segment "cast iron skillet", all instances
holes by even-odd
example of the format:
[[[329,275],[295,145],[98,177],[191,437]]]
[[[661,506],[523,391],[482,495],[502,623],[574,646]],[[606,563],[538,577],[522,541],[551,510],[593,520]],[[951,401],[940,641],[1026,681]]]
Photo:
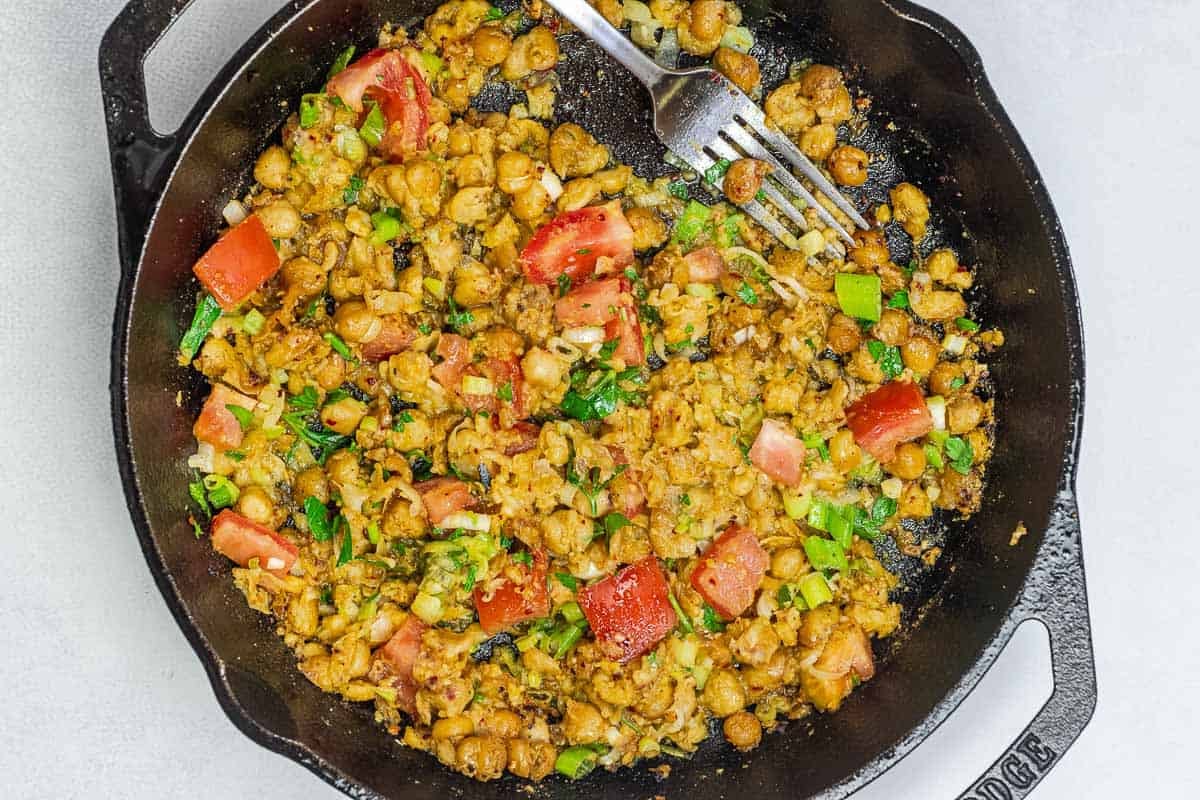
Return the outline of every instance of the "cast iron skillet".
[[[901,0],[754,0],[747,12],[761,23],[759,51],[768,87],[780,79],[788,61],[805,56],[851,68],[853,84],[871,95],[879,127],[861,134],[873,151],[889,154],[857,201],[881,201],[884,183],[903,174],[929,191],[940,214],[931,244],[950,243],[980,269],[975,305],[981,318],[1004,329],[1008,343],[992,359],[1000,445],[989,472],[983,510],[969,522],[940,523],[920,533],[945,544],[945,553],[932,570],[885,547],[883,557],[904,577],[905,633],[880,647],[881,674],[854,693],[840,713],[794,724],[745,756],[714,740],[659,781],[643,766],[570,784],[552,779],[534,792],[547,798],[685,796],[708,800],[751,789],[761,797],[844,798],[897,762],[949,715],[984,674],[1022,621],[1040,619],[1051,632],[1055,691],[1032,723],[963,797],[999,800],[1026,796],[1077,737],[1093,713],[1096,691],[1074,484],[1083,395],[1083,353],[1077,291],[1060,225],[1031,158],[987,82],[978,55],[962,34],[942,18]],[[234,723],[255,741],[302,764],[351,796],[366,798],[512,797],[516,778],[482,785],[442,768],[428,755],[403,748],[372,723],[368,709],[340,702],[304,680],[267,619],[248,609],[228,578],[228,565],[185,524],[186,456],[192,451],[191,421],[204,387],[175,361],[175,348],[196,292],[189,268],[216,235],[226,199],[245,190],[255,155],[275,136],[290,101],[320,85],[326,67],[347,44],[369,45],[382,22],[424,16],[437,0],[292,0],[245,44],[213,81],[179,131],[168,136],[151,129],[147,115],[142,60],[190,0],[133,0],[103,38],[100,64],[114,175],[122,272],[114,326],[111,385],[116,446],[130,513],[150,567],[172,613],[205,665],[218,699]],[[630,77],[584,41],[568,43],[559,114],[597,131],[619,159],[645,173],[659,170],[661,151],[648,132],[646,96]],[[490,92],[480,104],[506,108],[505,92]],[[1022,520],[1030,533],[1013,547],[1009,535]],[[891,240],[897,260],[907,259],[903,236]]]

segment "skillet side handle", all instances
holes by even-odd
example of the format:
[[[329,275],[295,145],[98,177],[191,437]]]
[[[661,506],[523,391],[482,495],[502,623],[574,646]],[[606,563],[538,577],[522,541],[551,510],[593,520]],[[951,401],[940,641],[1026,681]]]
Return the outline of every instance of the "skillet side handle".
[[[1014,611],[1012,629],[1026,620],[1037,619],[1047,626],[1050,636],[1054,687],[1051,697],[1007,750],[958,800],[1016,800],[1029,796],[1048,771],[1055,766],[1090,721],[1097,701],[1097,686],[1077,506],[1073,491],[1061,493],[1037,561]]]
[[[178,136],[159,134],[150,124],[144,74],[144,60],[149,52],[193,0],[130,0],[103,36],[99,57],[100,81],[110,148],[116,201],[120,254],[124,273],[131,272],[141,249],[155,201],[175,160]]]

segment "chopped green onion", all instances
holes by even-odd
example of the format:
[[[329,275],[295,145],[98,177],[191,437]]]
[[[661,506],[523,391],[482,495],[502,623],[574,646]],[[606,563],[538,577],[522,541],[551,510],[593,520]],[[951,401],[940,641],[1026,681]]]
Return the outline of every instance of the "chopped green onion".
[[[685,289],[686,293],[691,296],[706,300],[710,300],[715,298],[717,294],[716,288],[710,284],[698,283],[688,283]]]
[[[256,335],[260,333],[265,323],[265,318],[263,314],[256,309],[251,309],[244,317],[242,321],[242,326],[244,331],[252,335]]]
[[[680,180],[670,182],[667,186],[667,190],[670,195],[678,199],[687,200],[689,195],[689,187],[684,181]]]
[[[837,541],[816,536],[809,536],[804,542],[804,548],[810,564],[817,570],[824,570],[845,571],[848,566],[846,555],[841,545]]]
[[[944,462],[940,451],[934,444],[927,444],[923,447],[927,462],[936,469],[940,470],[944,468]]]
[[[829,518],[833,511],[832,505],[826,501],[822,500],[813,500],[809,509],[807,521],[808,525],[818,530],[824,531],[828,531],[829,527]]]
[[[806,517],[812,504],[812,498],[810,494],[799,495],[789,490],[783,491],[783,506],[788,517],[794,520],[801,520]]]
[[[560,610],[564,618],[569,622],[578,622],[584,619],[584,615],[581,608],[577,602],[572,601],[565,604]]]
[[[694,200],[688,202],[682,215],[677,220],[673,236],[674,241],[686,246],[692,243],[709,222],[711,217],[711,209],[707,206]]]
[[[558,572],[555,577],[564,587],[572,591],[576,591],[578,587],[578,580],[573,576],[568,573]]]
[[[587,626],[587,622],[579,621],[567,626],[550,637],[548,644],[553,651],[552,655],[557,659],[562,659],[582,637],[583,632]]]
[[[431,277],[425,277],[422,282],[423,288],[436,298],[440,300],[445,299],[445,290],[444,283],[439,279]]]
[[[558,276],[556,280],[559,292],[559,297],[563,297],[570,292],[572,285],[572,281],[570,276],[564,273]]]
[[[431,76],[435,77],[443,71],[444,65],[443,59],[432,52],[422,51],[420,57],[427,73]]]
[[[799,591],[809,609],[813,609],[823,604],[833,601],[833,595],[828,582],[820,572],[813,572],[802,577],[798,584]]]
[[[595,745],[580,745],[567,748],[561,752],[555,762],[555,768],[557,772],[573,780],[582,778],[592,771],[596,767],[598,753]]]
[[[817,451],[822,461],[829,462],[831,459],[827,444],[821,435],[816,433],[806,434],[802,437],[803,442],[807,448]]]
[[[347,187],[343,193],[343,202],[347,205],[352,205],[358,202],[359,196],[362,189],[365,185],[365,181],[360,177],[356,175],[350,177]]]
[[[353,354],[343,340],[335,333],[331,331],[323,334],[323,338],[337,354],[347,361],[352,362],[356,361]]]
[[[198,506],[206,519],[212,517],[212,511],[207,499],[204,485],[202,481],[189,482],[188,488],[189,494],[194,503]]]
[[[728,159],[722,158],[717,161],[704,172],[704,180],[710,184],[715,185],[724,175],[730,167],[732,162]]]
[[[207,491],[207,499],[213,508],[218,509],[230,507],[236,503],[240,495],[240,491],[236,485],[224,476],[213,474],[204,477],[203,482],[204,486]]]
[[[353,544],[351,531],[349,526],[343,517],[339,516],[337,519],[341,522],[344,532],[337,562],[337,567],[341,567],[353,559]]]
[[[379,544],[381,537],[381,532],[378,523],[374,521],[368,522],[367,531],[367,537],[369,542],[373,545]]]
[[[380,106],[376,103],[372,105],[371,109],[359,130],[360,138],[374,148],[379,146],[386,131],[386,123]]]
[[[253,425],[254,418],[252,412],[247,409],[237,405],[231,404],[226,404],[226,408],[237,420],[239,425],[243,431],[249,430]]]
[[[756,292],[747,282],[743,281],[736,291],[737,296],[748,305],[753,306],[759,302],[759,298]]]
[[[974,321],[964,317],[960,317],[955,320],[956,327],[965,332],[975,332],[980,329],[980,325]]]
[[[874,322],[880,320],[882,301],[881,282],[879,276],[847,273],[838,273],[835,278],[835,290],[841,311],[849,316]]]
[[[505,15],[505,12],[501,9],[495,6],[489,7],[484,19],[491,21],[502,19]]]
[[[724,632],[725,626],[716,612],[707,602],[703,607],[702,616],[702,624],[707,631],[714,633]]]
[[[302,96],[299,111],[299,124],[302,129],[307,129],[312,127],[320,121],[321,113],[320,98],[323,96],[319,94],[307,94]]]
[[[907,290],[899,290],[892,295],[888,302],[888,307],[894,309],[907,309],[911,306]]]
[[[668,592],[669,601],[677,616],[679,628],[686,634],[692,633],[694,629],[691,621],[683,611],[676,598],[673,592]]]
[[[374,246],[381,246],[399,237],[403,231],[403,226],[399,218],[385,211],[381,211],[371,215],[371,220],[374,230],[369,239],[370,243]]]
[[[221,308],[212,296],[205,293],[197,304],[191,325],[181,340],[179,348],[183,362],[190,363],[200,348],[215,322],[221,316]]]
[[[341,52],[330,67],[327,77],[332,78],[343,70],[348,66],[356,51],[356,47],[352,45]]]
[[[848,550],[852,543],[853,534],[852,509],[838,508],[833,508],[828,519],[828,531],[833,540],[844,550]]]

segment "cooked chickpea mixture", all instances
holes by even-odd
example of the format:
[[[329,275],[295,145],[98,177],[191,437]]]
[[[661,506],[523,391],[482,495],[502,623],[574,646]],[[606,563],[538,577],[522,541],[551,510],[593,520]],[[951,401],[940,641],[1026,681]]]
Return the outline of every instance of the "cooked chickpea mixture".
[[[213,386],[196,422],[192,525],[234,563],[233,580],[253,608],[272,617],[304,676],[321,689],[374,707],[377,720],[403,742],[480,781],[510,773],[533,781],[691,753],[718,726],[731,747],[748,751],[783,722],[837,709],[876,670],[871,641],[897,631],[902,608],[889,598],[898,581],[878,560],[873,542],[894,536],[904,557],[927,556],[900,523],[977,510],[991,442],[992,403],[981,398],[982,354],[1003,342],[970,318],[964,295],[973,276],[952,251],[921,249],[931,214],[922,189],[902,182],[849,249],[810,209],[795,250],[778,244],[736,208],[760,193],[770,166],[750,159],[648,180],[615,160],[608,146],[576,123],[553,124],[561,23],[540,3],[506,12],[478,0],[451,0],[413,29],[385,27],[376,50],[339,57],[322,92],[305,95],[254,169],[255,186],[224,209],[229,229],[194,267],[204,289],[180,352]],[[599,10],[646,48],[668,35],[764,101],[767,117],[845,187],[864,184],[872,155],[837,139],[856,111],[841,72],[823,64],[798,67],[781,86],[764,87],[738,7],[720,0],[597,2]],[[506,113],[475,111],[470,101],[492,81],[512,82],[526,97]],[[924,256],[896,265],[883,236],[884,224],[905,232]]]

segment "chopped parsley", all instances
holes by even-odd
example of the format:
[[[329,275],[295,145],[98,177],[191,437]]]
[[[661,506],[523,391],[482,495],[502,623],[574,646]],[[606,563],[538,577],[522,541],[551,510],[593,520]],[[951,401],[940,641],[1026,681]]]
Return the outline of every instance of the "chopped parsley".
[[[324,340],[341,358],[351,363],[356,363],[356,359],[351,351],[344,341],[335,332],[329,331],[322,335]]]
[[[737,296],[748,305],[755,306],[759,301],[758,295],[755,291],[747,282],[743,281],[736,291]]]
[[[360,192],[365,187],[365,181],[357,175],[350,178],[347,188],[343,191],[343,200],[346,205],[352,205],[358,202]]]
[[[976,322],[966,317],[960,317],[955,320],[956,326],[962,331],[970,333],[976,332],[980,329],[980,325]]]
[[[418,330],[422,335],[427,336],[432,332],[432,327],[427,323],[422,323],[418,325]]]
[[[533,559],[531,554],[527,551],[522,551],[511,555],[510,557],[512,561],[528,566],[532,566]]]
[[[468,310],[460,310],[452,297],[448,298],[450,311],[445,318],[448,325],[456,331],[473,323],[474,321],[474,315]]]
[[[560,409],[569,417],[582,421],[603,419],[612,413],[620,401],[632,405],[641,405],[642,397],[639,393],[622,388],[621,383],[645,384],[645,378],[637,367],[631,367],[620,372],[610,369],[593,372],[590,376],[582,372],[576,372],[572,377],[572,387],[562,399]]]
[[[910,306],[909,296],[907,290],[899,290],[892,295],[887,304],[889,308],[896,309],[908,309]]]
[[[961,376],[953,378],[949,385],[952,390],[956,390],[963,387],[965,384],[965,378]]]
[[[871,357],[879,364],[885,378],[889,380],[897,377],[903,372],[904,367],[900,350],[897,346],[889,346],[878,340],[870,340],[867,345]]]
[[[950,437],[945,442],[945,452],[950,462],[950,466],[956,471],[964,475],[969,473],[974,460],[974,453],[969,441],[960,437]]]
[[[505,13],[502,9],[495,6],[490,6],[484,18],[490,21],[502,19],[505,15]]]
[[[513,385],[511,380],[500,387],[496,394],[497,398],[505,402],[513,402]]]
[[[409,411],[405,410],[396,416],[392,429],[398,432],[404,432],[406,424],[411,423],[415,420],[414,419]]]
[[[603,517],[603,528],[605,533],[610,535],[624,527],[632,525],[632,523],[625,515],[618,512],[611,512]]]
[[[321,108],[320,101],[323,95],[317,94],[306,94],[302,96],[299,111],[299,124],[302,129],[307,129],[312,127],[320,121],[321,113]]]
[[[732,162],[728,159],[722,158],[717,161],[704,172],[704,179],[707,183],[715,185],[721,180],[730,167]]]
[[[708,631],[714,633],[724,632],[725,626],[716,612],[709,604],[705,603],[703,607],[702,616],[702,623],[704,628]]]
[[[226,404],[226,408],[237,420],[242,430],[245,431],[249,430],[253,424],[253,413],[247,409],[237,405],[231,404]]]
[[[310,531],[315,541],[323,542],[332,539],[340,525],[340,515],[331,515],[326,505],[315,496],[309,496],[304,503],[304,512],[307,519]]]
[[[688,199],[689,193],[689,186],[682,180],[677,180],[670,182],[667,186],[667,190],[670,195],[678,199],[683,200]]]
[[[592,516],[597,516],[599,512],[599,495],[611,484],[613,480],[627,469],[628,465],[622,464],[616,465],[613,471],[607,478],[602,480],[600,467],[594,466],[589,469],[586,475],[581,476],[576,470],[574,448],[572,443],[569,447],[569,456],[566,469],[566,479],[568,483],[574,486],[587,498]]]

